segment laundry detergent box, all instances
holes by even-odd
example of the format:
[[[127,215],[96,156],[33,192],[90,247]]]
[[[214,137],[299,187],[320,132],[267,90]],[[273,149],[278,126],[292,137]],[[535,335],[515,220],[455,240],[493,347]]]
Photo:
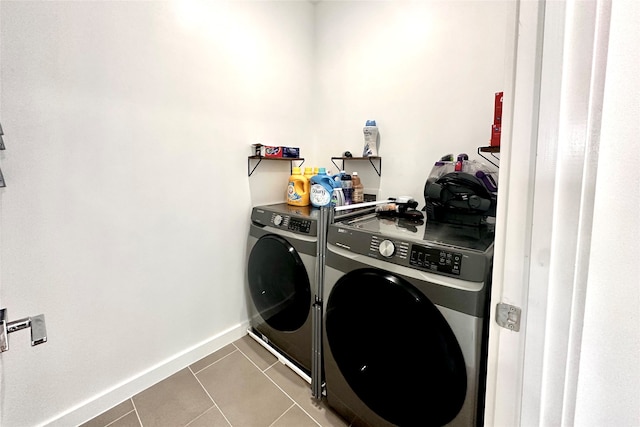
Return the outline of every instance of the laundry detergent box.
[[[262,145],[258,148],[260,149],[260,154],[255,154],[268,158],[299,158],[300,151],[301,150],[297,147],[272,146]]]
[[[287,158],[299,158],[300,152],[299,148],[297,147],[281,147],[282,149],[282,157]]]
[[[283,156],[283,152],[282,147],[270,146],[264,146],[264,157],[271,158],[282,158]]]

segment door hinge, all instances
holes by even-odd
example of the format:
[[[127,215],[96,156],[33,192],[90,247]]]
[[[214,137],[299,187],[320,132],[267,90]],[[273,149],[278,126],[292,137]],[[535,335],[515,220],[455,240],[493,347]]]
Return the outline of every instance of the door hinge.
[[[521,308],[511,305],[504,303],[498,303],[496,307],[496,323],[500,326],[513,331],[518,332],[520,328]]]

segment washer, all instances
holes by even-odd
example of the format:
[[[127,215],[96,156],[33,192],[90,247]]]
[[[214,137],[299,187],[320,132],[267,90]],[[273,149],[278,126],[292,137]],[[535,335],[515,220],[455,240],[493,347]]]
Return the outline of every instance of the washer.
[[[486,346],[488,330],[488,301],[493,254],[494,229],[492,225],[473,228],[384,217],[372,214],[329,225],[323,298],[323,362],[328,404],[355,425],[384,426],[482,426],[486,365]]]
[[[317,235],[319,211],[311,207],[297,207],[284,204],[256,206],[252,210],[247,253],[247,283],[249,299],[249,313],[252,332],[291,361],[308,376],[311,370],[312,350],[312,317],[311,312],[317,290],[316,280],[317,256]]]

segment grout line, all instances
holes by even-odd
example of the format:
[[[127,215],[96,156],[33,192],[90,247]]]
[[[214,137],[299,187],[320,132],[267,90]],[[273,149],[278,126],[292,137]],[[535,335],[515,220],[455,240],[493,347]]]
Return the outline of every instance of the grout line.
[[[185,427],[187,427],[197,420],[199,419],[206,414],[214,409],[215,409],[219,410],[227,422],[230,427],[231,425],[229,421],[224,415],[218,406],[214,404],[215,405],[211,407],[201,414],[185,425]]]
[[[323,426],[310,414],[293,398],[283,389],[271,378],[265,372],[270,369],[277,364],[282,362],[276,359],[276,361],[265,369],[264,371],[246,354],[234,343],[233,344],[240,353],[251,363],[257,368],[259,372],[263,375],[277,387],[283,393],[293,402],[293,406],[298,406],[305,414],[309,416],[311,420],[320,426]],[[291,409],[290,406],[278,419],[284,415],[287,411]],[[230,425],[232,424],[227,419]]]
[[[297,406],[294,400],[294,403],[286,410],[273,422],[267,427],[270,427],[272,426],[278,421],[288,412],[294,407]]]
[[[278,363],[282,363],[276,358],[275,362],[268,366],[263,370],[245,353],[238,347],[236,345],[236,347],[241,354],[245,356],[258,370],[259,371],[264,374],[264,372],[274,366]],[[234,345],[235,347],[235,342]]]
[[[105,427],[108,427],[112,425],[116,422],[120,420],[131,413],[135,411],[135,406],[134,409],[133,409],[126,413],[114,420],[105,425]]]
[[[199,373],[213,365],[224,359],[228,357],[232,354],[235,353],[236,350],[233,351],[217,360],[201,369],[196,372],[195,372],[191,369],[191,365],[188,366],[192,373],[195,375]]]
[[[233,345],[234,344],[240,353],[244,355],[252,364],[257,367],[260,372],[280,390],[288,397],[293,401],[295,406],[297,406],[314,421],[314,422],[320,426],[323,426],[310,414],[291,396],[283,389],[270,377],[265,373],[270,369],[278,363],[284,364],[278,360],[277,360],[263,371],[258,367],[256,363],[254,363],[252,359],[248,356],[237,346],[236,346],[234,341]],[[291,369],[288,366],[287,369]]]
[[[270,377],[266,374],[266,371],[270,369],[272,367],[268,367],[264,372],[262,372],[265,377],[269,380],[288,397],[293,401],[295,406],[297,406],[306,414],[317,424],[320,426],[322,426],[317,420],[300,405],[297,401],[297,400],[292,397]],[[285,412],[286,413],[290,408]],[[289,369],[288,366],[287,369]]]
[[[243,356],[258,369],[258,371],[263,375],[270,381],[286,396],[293,402],[291,407],[290,407],[279,417],[276,419],[280,419],[284,414],[290,410],[292,406],[297,406],[306,414],[317,424],[321,426],[312,416],[299,405],[297,401],[293,398],[267,375],[266,376],[266,371],[278,363],[282,363],[277,360],[271,365],[267,367],[264,371],[248,356],[234,343],[234,345]]]
[[[232,425],[222,410],[212,397],[208,391],[201,382],[195,373],[191,370],[190,365],[188,368],[198,383],[199,383],[203,390],[205,392],[212,402],[214,406],[201,414],[193,420],[188,423],[190,424],[194,421],[199,418],[203,415],[208,412],[213,408],[217,408],[223,417],[227,422],[230,426]],[[228,355],[220,359],[218,360],[221,360],[228,356]],[[234,353],[236,351],[229,353],[229,355]],[[203,370],[198,371],[199,372]]]
[[[137,417],[140,425],[142,427],[144,427],[138,412],[134,401],[133,398],[130,398],[131,402],[133,406]]]

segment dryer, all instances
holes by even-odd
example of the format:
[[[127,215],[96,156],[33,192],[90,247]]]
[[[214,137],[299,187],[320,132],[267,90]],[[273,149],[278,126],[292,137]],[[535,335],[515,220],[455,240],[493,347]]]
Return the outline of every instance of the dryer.
[[[486,363],[486,346],[488,330],[488,303],[493,253],[494,226],[468,227],[384,217],[373,214],[329,225],[323,300],[323,362],[328,404],[355,425],[384,426],[471,426],[482,425]]]
[[[312,362],[312,317],[311,313],[317,290],[316,282],[318,230],[319,211],[311,207],[298,207],[285,204],[256,206],[252,210],[247,249],[247,284],[249,303],[250,326],[254,334],[292,362],[303,371],[305,377],[310,374]]]

